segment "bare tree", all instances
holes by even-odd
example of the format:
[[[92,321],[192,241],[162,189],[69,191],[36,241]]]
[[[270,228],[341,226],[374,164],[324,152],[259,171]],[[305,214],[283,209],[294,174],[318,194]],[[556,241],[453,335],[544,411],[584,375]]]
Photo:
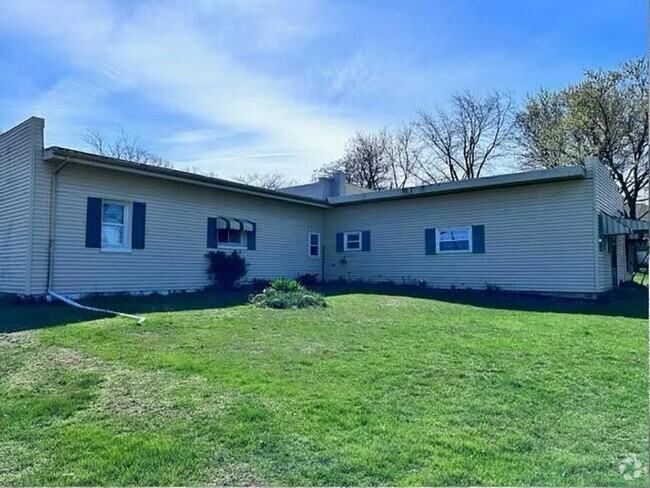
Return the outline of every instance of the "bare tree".
[[[87,130],[81,137],[82,141],[92,148],[93,151],[100,155],[159,167],[172,168],[173,166],[171,162],[163,157],[146,149],[142,144],[139,137],[129,133],[121,126],[118,126],[118,133],[116,137],[111,140],[97,130]]]
[[[453,94],[449,110],[437,108],[432,114],[421,110],[418,114],[417,125],[421,139],[429,151],[427,163],[421,166],[421,179],[436,182],[440,180],[459,180],[477,178],[499,158],[512,138],[514,109],[512,98],[508,95],[500,92],[494,92],[484,97],[467,92]]]
[[[242,183],[272,190],[276,190],[290,186],[296,185],[297,181],[279,172],[272,172],[264,173],[254,172],[236,176],[234,180]]]
[[[317,181],[320,177],[331,178],[334,174],[334,172],[339,171],[343,171],[341,160],[336,160],[336,161],[329,163],[323,165],[312,172],[311,181]],[[349,179],[346,174],[346,178],[349,183]]]
[[[404,188],[420,181],[419,175],[423,161],[423,156],[422,145],[417,136],[414,124],[405,124],[394,133],[389,135],[387,139],[386,150],[389,168],[389,186],[392,188]]]
[[[638,203],[647,197],[649,177],[647,160],[649,151],[648,120],[648,67],[646,59],[640,58],[623,64],[616,70],[587,70],[581,82],[554,93],[543,92],[530,98],[522,111],[517,115],[518,141],[523,167],[550,167],[581,163],[586,155],[596,155],[609,169],[621,192],[625,202],[627,215],[631,218],[637,218]]]
[[[349,140],[343,157],[339,160],[324,166],[314,172],[314,178],[322,176],[330,177],[334,170],[343,171],[348,182],[367,188],[375,190],[386,188],[390,186],[390,181],[388,147],[390,143],[390,137],[385,129],[376,133],[363,132],[359,131]]]

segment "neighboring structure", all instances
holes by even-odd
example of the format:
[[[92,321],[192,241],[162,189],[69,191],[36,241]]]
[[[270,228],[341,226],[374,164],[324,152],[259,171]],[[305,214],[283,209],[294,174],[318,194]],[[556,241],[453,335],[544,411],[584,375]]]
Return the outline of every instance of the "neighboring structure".
[[[315,273],[327,280],[356,280],[422,283],[430,287],[473,288],[497,287],[506,290],[592,296],[611,289],[630,277],[626,249],[627,237],[647,233],[646,223],[623,219],[623,201],[606,168],[593,159],[580,166],[498,176],[412,188],[370,192],[346,183],[341,175],[281,191],[272,191],[206,176],[138,164],[58,147],[43,148],[43,119],[32,118],[0,135],[0,292],[42,296],[49,290],[71,295],[99,292],[143,292],[200,289],[208,284],[206,252],[212,249],[240,250],[250,264],[248,279]]]

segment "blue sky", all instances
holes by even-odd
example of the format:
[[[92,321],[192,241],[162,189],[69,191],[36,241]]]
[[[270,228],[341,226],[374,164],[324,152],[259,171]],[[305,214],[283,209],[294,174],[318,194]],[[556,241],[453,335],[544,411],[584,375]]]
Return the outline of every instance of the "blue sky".
[[[88,128],[114,135],[118,124],[140,137],[148,148],[167,157],[180,167],[191,166],[226,177],[253,171],[281,171],[307,181],[313,169],[340,156],[346,140],[355,130],[399,126],[418,110],[444,103],[453,91],[465,89],[481,92],[492,89],[508,90],[519,100],[542,87],[554,89],[579,80],[584,68],[608,68],[647,52],[647,2],[639,0],[544,1],[452,0],[355,1],[351,0],[196,0],[192,1],[44,0],[0,0],[0,128],[6,129],[33,114],[46,118],[46,144],[87,149],[80,137]]]

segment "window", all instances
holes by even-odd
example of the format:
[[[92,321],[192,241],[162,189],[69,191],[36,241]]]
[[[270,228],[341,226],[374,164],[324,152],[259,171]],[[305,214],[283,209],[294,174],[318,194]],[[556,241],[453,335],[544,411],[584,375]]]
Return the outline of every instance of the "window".
[[[241,246],[243,238],[241,230],[231,229],[225,228],[227,229],[218,229],[217,234],[218,244],[230,245],[235,246]]]
[[[310,257],[320,257],[320,234],[311,232],[308,236],[309,242],[308,253]]]
[[[350,251],[361,250],[361,232],[344,232],[344,251]]]
[[[130,205],[124,202],[104,201],[102,205],[101,247],[103,250],[114,251],[126,251],[130,250]]]
[[[456,227],[452,228],[443,228],[437,229],[436,250],[439,253],[472,252],[472,232],[471,227]]]
[[[246,233],[244,230],[242,225],[239,221],[232,219],[219,218],[217,221],[217,241],[219,247],[245,247],[245,237]]]

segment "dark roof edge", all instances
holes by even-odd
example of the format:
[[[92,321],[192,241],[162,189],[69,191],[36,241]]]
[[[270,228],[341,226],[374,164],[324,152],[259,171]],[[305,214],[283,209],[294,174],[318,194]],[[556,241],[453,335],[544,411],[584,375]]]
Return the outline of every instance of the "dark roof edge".
[[[311,198],[298,196],[223,179],[202,175],[174,169],[158,167],[85,152],[56,146],[45,148],[44,161],[66,161],[145,175],[162,178],[234,192],[252,195],[260,197],[325,208],[329,206],[325,201]]]
[[[327,198],[327,201],[262,188],[222,179],[174,169],[158,167],[56,146],[45,148],[44,161],[65,161],[156,177],[259,197],[324,208],[330,207],[433,196],[445,194],[544,183],[556,181],[585,178],[586,172],[584,166],[571,166],[501,175],[401,189],[376,191]]]
[[[354,194],[328,198],[328,202],[333,206],[349,205],[432,196],[455,193],[527,185],[575,179],[581,179],[586,177],[586,169],[582,166],[572,166],[500,175],[466,180],[441,183],[432,185],[390,190],[384,190],[367,193]]]

